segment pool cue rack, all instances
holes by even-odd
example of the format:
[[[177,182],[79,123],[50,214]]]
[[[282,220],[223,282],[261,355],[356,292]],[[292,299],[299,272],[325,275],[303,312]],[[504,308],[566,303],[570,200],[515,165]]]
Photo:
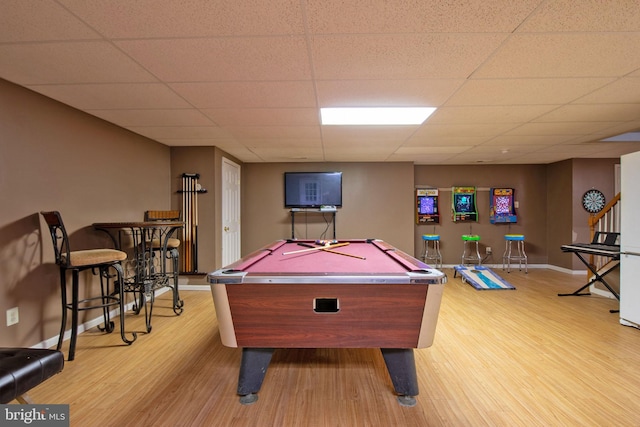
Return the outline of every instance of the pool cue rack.
[[[177,192],[182,194],[182,205],[184,224],[183,234],[182,261],[182,274],[198,274],[198,195],[208,192],[202,188],[198,181],[201,176],[197,173],[182,173],[182,189]]]

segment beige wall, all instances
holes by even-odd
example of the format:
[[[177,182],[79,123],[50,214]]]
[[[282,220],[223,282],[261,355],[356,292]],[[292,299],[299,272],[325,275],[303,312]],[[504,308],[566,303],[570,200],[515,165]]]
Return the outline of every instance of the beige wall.
[[[380,238],[409,253],[413,253],[413,165],[409,163],[279,163],[275,164],[243,164],[242,186],[243,190],[242,209],[242,252],[246,254],[272,241],[291,237],[291,217],[288,209],[284,208],[284,172],[293,171],[343,171],[343,207],[336,212],[336,229],[338,238]],[[319,239],[327,226],[322,216],[318,214],[296,214],[296,238]],[[333,238],[331,226],[325,238]]]
[[[201,175],[198,181],[207,192],[198,194],[198,218],[197,241],[198,246],[197,257],[197,271],[202,272],[207,272],[215,270],[215,260],[206,254],[215,254],[215,222],[211,220],[215,217],[215,209],[217,205],[215,201],[216,192],[215,187],[216,180],[215,173],[215,147],[171,147],[171,159],[172,205],[174,209],[183,210],[183,194],[177,192],[182,189],[182,173]],[[179,250],[184,251],[184,243]]]
[[[169,148],[0,79],[0,198],[2,202],[0,215],[0,346],[29,346],[57,335],[59,329],[60,305],[58,270],[54,263],[51,238],[39,212],[43,210],[60,210],[73,246],[79,249],[112,244],[103,232],[94,231],[90,224],[96,222],[142,220],[146,209],[170,209],[170,188]],[[6,328],[5,311],[16,306],[20,309],[20,323]],[[91,274],[82,277],[91,280]]]
[[[572,242],[573,217],[572,184],[572,162],[569,160],[548,165],[547,170],[547,209],[545,217],[548,242],[549,264],[555,265],[563,268],[572,269],[573,254],[564,253],[560,250],[560,246]]]

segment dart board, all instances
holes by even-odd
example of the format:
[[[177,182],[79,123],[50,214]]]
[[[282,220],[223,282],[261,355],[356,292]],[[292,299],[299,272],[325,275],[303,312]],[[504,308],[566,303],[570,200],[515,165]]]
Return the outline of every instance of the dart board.
[[[590,213],[597,213],[601,211],[605,206],[606,202],[604,194],[600,191],[596,189],[591,189],[584,193],[582,200],[582,204],[584,209]]]

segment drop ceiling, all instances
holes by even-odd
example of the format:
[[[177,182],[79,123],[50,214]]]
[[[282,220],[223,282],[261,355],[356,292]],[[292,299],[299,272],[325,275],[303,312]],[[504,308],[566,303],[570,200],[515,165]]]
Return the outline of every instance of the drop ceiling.
[[[598,142],[605,138],[640,129],[640,6],[636,0],[601,1],[597,0],[457,0],[320,0],[2,0],[0,7],[0,77],[168,146],[217,146],[245,162],[385,162],[410,161],[419,164],[544,164],[572,158],[610,158],[640,150],[640,142]],[[371,106],[437,106],[436,112],[420,126],[320,126],[320,107],[366,107]]]

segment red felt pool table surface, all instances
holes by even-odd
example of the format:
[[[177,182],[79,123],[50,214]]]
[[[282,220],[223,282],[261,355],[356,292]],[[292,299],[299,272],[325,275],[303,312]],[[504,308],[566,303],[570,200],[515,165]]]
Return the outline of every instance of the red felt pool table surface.
[[[427,266],[420,265],[404,258],[391,246],[382,241],[376,240],[347,240],[325,247],[329,250],[309,248],[308,245],[320,248],[324,246],[317,245],[312,241],[279,241],[262,249],[232,268],[252,273],[278,273],[335,274],[344,273],[351,274],[402,273],[421,269]]]
[[[397,249],[384,241],[374,239],[360,240],[343,240],[329,247],[316,246],[312,240],[286,240],[277,241],[258,250],[230,265],[209,274],[207,279],[211,283],[291,283],[295,284],[312,283],[397,283],[427,283],[436,284],[446,282],[446,276],[441,272]]]

